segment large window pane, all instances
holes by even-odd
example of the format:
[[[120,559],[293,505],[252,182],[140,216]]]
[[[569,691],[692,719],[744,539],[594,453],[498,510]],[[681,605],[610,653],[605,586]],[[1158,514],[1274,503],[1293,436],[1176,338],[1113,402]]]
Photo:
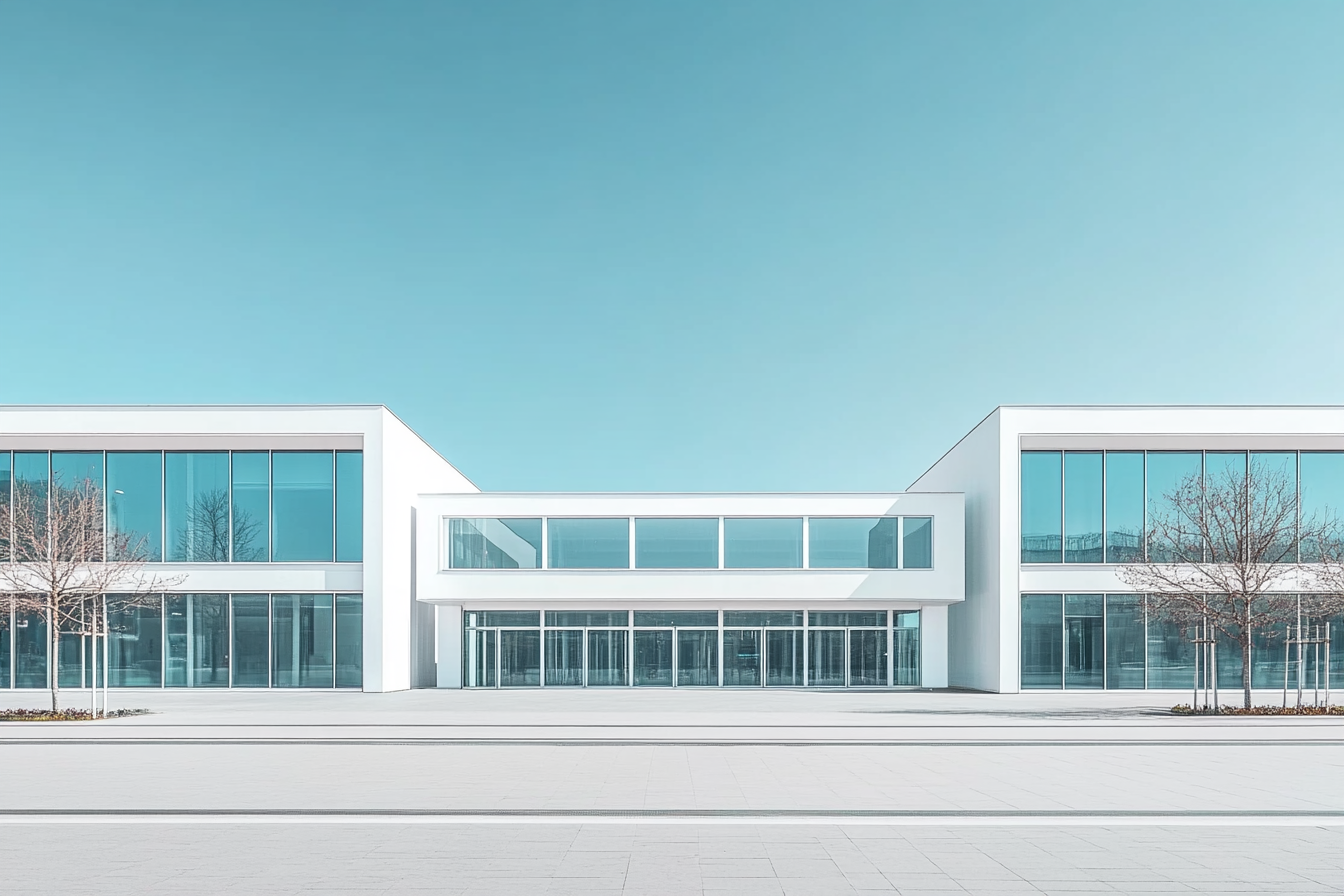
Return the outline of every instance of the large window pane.
[[[334,637],[333,596],[329,594],[274,594],[272,598],[272,652],[273,656],[272,687],[333,688],[333,662]]]
[[[887,632],[883,630],[853,630],[849,632],[850,646],[850,672],[849,687],[859,687],[884,686],[888,684],[887,665]]]
[[[766,686],[800,687],[804,684],[803,675],[804,662],[803,647],[804,641],[803,632],[799,630],[765,630],[766,652]]]
[[[49,688],[47,672],[48,666],[49,638],[46,620],[44,614],[28,612],[17,612],[16,616],[14,638],[15,668],[15,688]]]
[[[496,649],[497,632],[493,630],[466,630],[464,641],[464,683],[466,687],[495,687],[497,682],[496,667],[497,662]]]
[[[813,630],[808,633],[809,645],[809,659],[808,684],[812,686],[843,687],[846,681],[845,677],[847,661],[845,632],[841,630]]]
[[[19,515],[16,519],[28,518],[31,532],[40,532],[45,529],[47,516],[49,475],[49,456],[47,452],[13,452],[13,506]],[[45,539],[31,535],[25,538],[21,531],[17,536],[13,549],[19,561],[32,560],[47,556]]]
[[[337,594],[336,599],[336,658],[335,683],[336,687],[362,688],[362,594]]]
[[[334,476],[332,451],[318,452],[272,452],[272,559],[277,562],[298,561],[333,561]]]
[[[500,630],[499,635],[500,669],[499,678],[501,687],[528,687],[540,685],[541,664],[540,647],[540,630]]]
[[[1202,554],[1202,544],[1191,521],[1184,518],[1172,500],[1184,488],[1191,484],[1198,484],[1202,473],[1202,455],[1198,452],[1148,452],[1147,457],[1147,525],[1151,529],[1164,520],[1169,534],[1150,533],[1153,542],[1148,545],[1148,559],[1160,562],[1175,562],[1183,558],[1198,559]]]
[[[809,564],[811,568],[871,568],[894,569],[897,565],[898,520],[894,518],[815,518],[809,519]]]
[[[1102,509],[1103,499],[1102,477],[1103,457],[1101,452],[1066,452],[1064,456],[1064,561],[1071,563],[1098,563],[1103,561]]]
[[[893,646],[893,684],[899,686],[918,686],[920,682],[920,611],[905,611],[894,613]]]
[[[229,481],[229,457],[227,452],[178,453],[170,452],[165,455],[165,505],[168,540],[166,547],[167,559],[171,561],[214,562],[227,562],[229,558],[230,516]]]
[[[673,671],[672,660],[673,630],[647,630],[634,632],[634,685],[639,686],[671,686]]]
[[[1145,687],[1145,628],[1143,599],[1141,595],[1114,594],[1106,596],[1106,650],[1107,654],[1106,687],[1110,689],[1141,689]]]
[[[1061,452],[1043,452],[1023,451],[1021,455],[1021,559],[1023,563],[1059,563],[1062,559],[1062,487]]]
[[[1344,544],[1344,486],[1344,452],[1301,452],[1300,459],[1301,516],[1306,526],[1328,524],[1334,529],[1333,537],[1327,539],[1325,545],[1309,543],[1302,544],[1302,561],[1307,562],[1320,562],[1324,552],[1338,559]],[[1338,652],[1344,657],[1344,646]],[[16,480],[18,458],[16,453]]]
[[[616,630],[603,631],[596,630],[588,632],[588,660],[587,681],[588,687],[615,686],[624,686],[628,683],[627,670],[627,632]]]
[[[1190,634],[1184,627],[1150,612],[1147,625],[1148,643],[1147,655],[1148,669],[1147,685],[1149,689],[1175,689],[1190,690],[1194,684],[1195,647],[1190,640]]]
[[[268,687],[270,666],[269,621],[269,595],[243,595],[232,595],[233,627],[233,686],[238,687]]]
[[[1144,452],[1108,452],[1105,456],[1105,509],[1107,536],[1106,563],[1125,563],[1143,560],[1144,516]]]
[[[232,479],[232,557],[235,562],[263,562],[269,560],[270,532],[270,456],[268,452],[233,452],[231,457]]]
[[[582,659],[583,635],[582,630],[554,630],[545,632],[546,686],[581,686],[583,682],[583,663]]]
[[[541,568],[542,524],[541,518],[517,518],[511,519],[473,518],[448,520],[449,552],[449,564],[451,568],[468,569],[537,569]]]
[[[229,599],[227,594],[187,594],[183,595],[166,595],[164,600],[167,665],[165,672],[165,685],[171,687],[229,687]]]
[[[51,457],[51,478],[62,487],[70,489],[79,489],[89,486],[101,493],[104,481],[103,452],[52,452]]]
[[[150,561],[163,560],[162,542],[163,456],[161,452],[108,452],[107,457],[108,523],[109,553],[116,558],[140,558]]]
[[[724,567],[729,568],[802,568],[802,518],[730,518],[724,520]]]
[[[681,629],[676,631],[677,643],[677,686],[718,686],[718,631],[714,631]]]
[[[606,569],[629,568],[629,521],[624,518],[598,519],[552,519],[548,520],[549,556],[549,567],[553,569]]]
[[[81,516],[80,505],[89,502],[93,513],[86,524],[53,533],[57,538],[56,544],[59,555],[66,560],[77,555],[92,560],[101,560],[101,547],[105,537],[104,514],[105,506],[103,453],[99,452],[51,452],[52,507],[61,506],[64,517]],[[86,662],[93,663],[90,655]]]
[[[1064,597],[1066,649],[1065,656],[1065,687],[1070,688],[1102,688],[1104,683],[1104,597],[1099,594],[1071,594]]]
[[[1298,457],[1296,452],[1252,452],[1250,456],[1250,480],[1262,502],[1267,495],[1276,493],[1282,488],[1291,510],[1296,511],[1298,496]],[[1295,518],[1282,527],[1277,543],[1269,545],[1263,557],[1268,562],[1298,562],[1297,548],[1298,532]]]
[[[718,568],[718,520],[714,518],[692,519],[644,518],[635,520],[635,552],[637,568],[669,569]]]
[[[1209,495],[1246,495],[1247,452],[1207,452],[1205,456],[1205,487]],[[1243,547],[1244,535],[1238,531],[1238,512],[1228,509],[1207,513],[1206,522],[1209,526],[1208,545],[1212,552],[1212,559],[1219,562],[1233,562]],[[1256,504],[1263,501],[1262,495]]]
[[[902,519],[902,569],[932,569],[933,549],[933,520],[929,517],[907,517]]]
[[[362,451],[337,451],[336,456],[336,560],[342,562],[358,562],[362,560],[363,533],[363,464]]]
[[[109,682],[111,687],[158,687],[162,684],[163,644],[162,598],[136,599],[135,603],[110,598],[107,602]]]
[[[1058,594],[1023,594],[1021,601],[1021,685],[1023,689],[1057,689],[1062,687],[1063,639],[1062,610],[1062,596]]]
[[[762,665],[762,633],[759,629],[741,630],[728,629],[724,631],[724,685],[729,686],[757,686],[761,685]]]

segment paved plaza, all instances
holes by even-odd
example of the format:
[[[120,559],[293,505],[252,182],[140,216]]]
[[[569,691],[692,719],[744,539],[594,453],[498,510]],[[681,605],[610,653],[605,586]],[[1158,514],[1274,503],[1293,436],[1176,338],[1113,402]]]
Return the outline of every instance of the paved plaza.
[[[0,730],[0,852],[10,893],[625,893],[629,894],[923,892],[1344,893],[1344,724],[1332,719],[1181,719],[1162,713],[1178,694],[1020,695],[848,692],[414,692],[398,694],[114,692],[114,703],[152,709],[149,715],[100,723],[4,725]],[[18,694],[12,702],[40,706],[41,694]]]

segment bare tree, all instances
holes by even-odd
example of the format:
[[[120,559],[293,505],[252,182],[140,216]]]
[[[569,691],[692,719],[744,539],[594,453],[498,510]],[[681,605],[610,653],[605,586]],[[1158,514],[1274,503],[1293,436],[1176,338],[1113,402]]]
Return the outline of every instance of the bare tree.
[[[230,540],[232,535],[233,558],[240,561],[257,559],[258,550],[254,543],[261,533],[259,524],[245,509],[235,507],[231,508],[228,488],[222,488],[197,495],[187,509],[183,523],[173,535],[177,558],[187,561],[226,562],[230,560]]]
[[[50,642],[49,669],[53,711],[59,711],[59,649],[61,632],[72,630],[98,638],[105,634],[102,600],[114,593],[123,606],[156,601],[158,592],[182,579],[164,579],[146,572],[147,540],[142,534],[106,530],[103,489],[90,478],[66,486],[56,476],[49,485],[19,480],[0,513],[9,538],[8,550],[0,564],[0,589],[12,595],[17,611],[43,615],[48,622]]]
[[[1322,575],[1329,565],[1311,561],[1316,546],[1337,543],[1336,526],[1329,516],[1303,519],[1299,513],[1295,477],[1251,453],[1244,472],[1230,469],[1215,473],[1188,476],[1162,498],[1162,506],[1149,514],[1145,558],[1118,566],[1118,575],[1128,586],[1148,595],[1149,612],[1188,630],[1207,627],[1237,645],[1241,654],[1244,707],[1251,708],[1251,649],[1257,630],[1273,637],[1279,625],[1297,617],[1299,592],[1323,591]],[[1344,567],[1342,563],[1340,584],[1344,587]]]

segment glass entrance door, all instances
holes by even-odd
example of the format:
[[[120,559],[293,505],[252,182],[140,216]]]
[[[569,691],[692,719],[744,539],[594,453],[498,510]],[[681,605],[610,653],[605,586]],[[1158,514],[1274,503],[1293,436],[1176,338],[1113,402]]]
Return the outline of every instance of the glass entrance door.
[[[547,630],[545,634],[545,658],[546,670],[545,683],[547,687],[560,686],[583,686],[583,630]]]
[[[500,630],[499,635],[499,687],[537,686],[540,682],[540,632],[536,630]]]
[[[634,632],[634,686],[673,686],[673,630],[669,628],[656,630],[638,630]]]
[[[887,632],[882,630],[853,629],[848,632],[850,665],[849,687],[887,686]]]
[[[624,686],[628,684],[627,663],[627,632],[623,630],[588,630],[587,635],[588,640],[587,671],[587,687]]]
[[[844,687],[846,683],[846,669],[847,659],[845,631],[841,629],[812,629],[809,633],[809,652],[810,656],[808,684],[812,686],[833,687]]]
[[[466,671],[466,687],[497,687],[496,650],[496,630],[468,630],[464,645],[466,653],[464,666]]]
[[[755,629],[747,630],[725,630],[723,635],[724,655],[723,682],[725,686],[760,686],[762,682],[762,631]]]
[[[803,632],[799,630],[774,630],[766,629],[765,636],[766,686],[800,687],[804,684],[803,673]]]

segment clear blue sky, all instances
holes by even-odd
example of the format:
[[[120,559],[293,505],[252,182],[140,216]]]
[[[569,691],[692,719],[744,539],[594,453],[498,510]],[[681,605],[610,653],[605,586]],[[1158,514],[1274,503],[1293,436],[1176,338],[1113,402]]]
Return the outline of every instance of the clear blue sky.
[[[0,402],[375,402],[387,404],[481,486],[493,489],[873,490],[903,488],[997,403],[1068,402],[1344,403],[1344,3],[1336,2],[638,2],[56,2],[13,0],[0,4]]]

